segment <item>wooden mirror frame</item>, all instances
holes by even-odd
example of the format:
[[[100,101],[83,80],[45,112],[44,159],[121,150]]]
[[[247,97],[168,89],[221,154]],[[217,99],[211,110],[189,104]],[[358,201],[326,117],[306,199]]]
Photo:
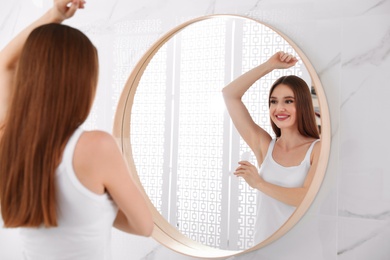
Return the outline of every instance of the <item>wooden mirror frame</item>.
[[[148,203],[153,215],[155,226],[152,237],[161,244],[173,250],[182,254],[194,257],[212,259],[220,259],[242,254],[259,249],[278,239],[291,229],[304,215],[312,203],[320,187],[326,171],[329,157],[331,138],[331,131],[329,111],[325,94],[318,76],[314,68],[307,57],[294,42],[281,32],[274,28],[262,22],[244,16],[232,15],[209,15],[190,20],[174,28],[162,36],[157,42],[152,45],[135,66],[130,75],[122,92],[117,108],[114,121],[113,135],[117,140],[128,163],[133,178],[147,199]],[[311,77],[317,95],[321,116],[321,138],[322,142],[319,160],[314,178],[301,204],[297,208],[289,220],[267,239],[256,245],[246,250],[223,250],[204,245],[185,236],[170,224],[166,220],[157,210],[149,199],[144,189],[137,173],[132,154],[130,139],[130,121],[133,102],[137,87],[142,76],[146,68],[150,61],[161,47],[176,34],[190,25],[205,20],[219,17],[249,19],[261,24],[273,30],[278,34],[292,46],[306,67]]]

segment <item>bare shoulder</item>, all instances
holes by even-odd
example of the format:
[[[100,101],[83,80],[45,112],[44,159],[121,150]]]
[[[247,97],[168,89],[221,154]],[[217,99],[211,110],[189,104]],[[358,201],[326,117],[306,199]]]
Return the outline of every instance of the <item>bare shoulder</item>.
[[[110,144],[113,140],[115,144],[115,142],[114,137],[110,134],[104,131],[98,130],[94,130],[92,131],[84,131],[80,138],[80,141],[95,143],[97,144],[95,145],[99,145]]]
[[[317,162],[320,154],[321,148],[321,139],[315,143],[313,149],[311,153],[311,163],[316,162]]]
[[[84,186],[93,192],[99,194],[103,194],[105,191],[104,183],[107,178],[108,173],[110,173],[109,169],[113,168],[112,164],[115,163],[115,159],[120,156],[120,152],[114,138],[110,134],[103,131],[84,131],[80,137],[75,148],[73,159],[73,165],[76,175]]]
[[[109,163],[110,159],[119,155],[120,151],[114,137],[110,134],[106,132],[102,131],[85,131],[80,137],[75,150],[74,163],[84,168],[96,169],[102,166],[102,164]]]
[[[319,153],[321,146],[321,139],[318,140],[320,141],[318,141],[314,144],[313,151],[314,153],[315,151]]]
[[[81,136],[78,143],[79,148],[86,152],[90,154],[95,154],[97,155],[101,153],[106,153],[111,149],[117,149],[118,147],[116,142],[113,136],[107,132],[96,130],[93,131],[85,131]]]

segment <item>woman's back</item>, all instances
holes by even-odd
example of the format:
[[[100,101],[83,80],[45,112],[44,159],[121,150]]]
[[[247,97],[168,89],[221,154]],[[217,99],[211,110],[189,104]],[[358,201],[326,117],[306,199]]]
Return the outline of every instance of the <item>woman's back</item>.
[[[122,153],[113,136],[101,131],[89,131],[84,133],[78,129],[88,117],[96,92],[99,68],[97,50],[87,36],[75,28],[59,23],[73,16],[77,9],[84,9],[85,2],[81,0],[55,0],[52,8],[17,35],[0,53],[0,191],[1,215],[6,228],[21,228],[25,259],[109,259],[110,235],[112,226],[130,234],[150,236],[153,230],[153,219],[144,196],[132,178]]]
[[[24,252],[26,259],[110,259],[110,235],[114,220],[117,214],[117,206],[110,198],[107,193],[101,195],[94,193],[88,189],[81,183],[74,170],[73,164],[75,147],[83,131],[79,128],[75,132],[66,145],[61,162],[56,172],[55,179],[57,191],[58,227],[47,228],[43,227],[37,228],[22,228],[20,230],[23,243]]]

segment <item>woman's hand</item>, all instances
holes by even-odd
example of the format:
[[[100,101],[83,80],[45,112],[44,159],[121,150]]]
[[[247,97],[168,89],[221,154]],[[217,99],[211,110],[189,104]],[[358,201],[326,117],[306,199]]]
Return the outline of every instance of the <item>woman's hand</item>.
[[[53,7],[51,10],[52,11],[53,19],[59,22],[61,22],[67,19],[72,17],[78,9],[83,9],[85,4],[85,1],[81,0],[54,0]]]
[[[268,59],[266,63],[273,69],[284,69],[289,68],[293,66],[297,63],[298,59],[294,56],[288,53],[282,52],[284,51],[280,51],[276,53],[272,56],[272,57]]]
[[[254,165],[247,161],[241,161],[239,162],[239,166],[234,173],[237,177],[242,177],[248,184],[250,186],[255,189],[259,189],[259,185],[263,180],[261,176],[259,174],[256,167]]]

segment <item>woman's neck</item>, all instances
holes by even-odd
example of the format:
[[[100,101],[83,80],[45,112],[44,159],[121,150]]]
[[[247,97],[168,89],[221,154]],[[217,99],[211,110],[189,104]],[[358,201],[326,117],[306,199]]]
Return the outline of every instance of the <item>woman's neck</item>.
[[[293,129],[284,129],[281,131],[281,135],[277,139],[278,146],[282,148],[284,150],[290,150],[302,145],[308,142],[311,142],[313,138],[301,135],[297,129],[291,130]]]

